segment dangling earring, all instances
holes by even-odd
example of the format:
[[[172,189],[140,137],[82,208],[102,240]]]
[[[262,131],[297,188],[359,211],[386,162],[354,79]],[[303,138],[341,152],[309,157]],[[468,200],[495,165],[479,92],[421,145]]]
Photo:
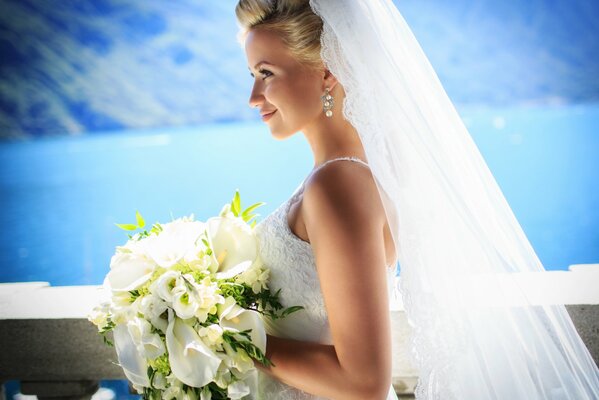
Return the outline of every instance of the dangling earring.
[[[331,118],[333,114],[331,110],[332,110],[334,103],[333,97],[331,96],[329,88],[325,88],[325,94],[321,98],[323,102],[323,112],[324,110],[326,116]]]

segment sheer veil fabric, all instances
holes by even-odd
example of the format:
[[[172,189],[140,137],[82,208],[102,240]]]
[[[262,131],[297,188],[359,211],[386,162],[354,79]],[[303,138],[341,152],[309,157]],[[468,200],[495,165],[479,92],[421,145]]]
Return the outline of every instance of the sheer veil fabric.
[[[509,292],[500,282],[509,281],[515,272],[544,272],[543,267],[422,49],[391,0],[310,0],[310,7],[323,19],[322,56],[325,64],[341,83],[346,93],[342,114],[358,131],[389,221],[401,268],[400,293],[413,334],[410,340],[412,362],[419,371],[419,381],[416,391],[416,399],[551,399],[584,400],[599,399],[599,371],[576,330],[564,306],[560,304],[532,305],[514,281]],[[477,290],[484,278],[485,290]]]

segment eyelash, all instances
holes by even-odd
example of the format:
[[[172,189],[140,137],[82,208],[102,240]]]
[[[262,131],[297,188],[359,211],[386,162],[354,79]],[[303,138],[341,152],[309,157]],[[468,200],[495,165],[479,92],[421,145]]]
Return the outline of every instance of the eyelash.
[[[272,75],[274,74],[268,70],[264,69],[260,69],[258,72],[262,74],[265,74],[263,73],[268,72],[270,75],[264,77],[263,80]],[[255,75],[251,74],[252,77],[255,77],[253,76]]]

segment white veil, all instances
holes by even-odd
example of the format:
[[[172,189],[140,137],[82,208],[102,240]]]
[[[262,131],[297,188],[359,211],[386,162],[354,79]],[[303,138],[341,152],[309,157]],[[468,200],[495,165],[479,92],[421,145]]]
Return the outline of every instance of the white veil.
[[[512,281],[513,272],[545,271],[542,265],[419,44],[391,0],[310,0],[310,7],[323,19],[322,59],[347,92],[342,112],[359,133],[390,223],[401,269],[401,293],[406,313],[414,334],[410,341],[412,361],[419,371],[419,383],[416,389],[416,399],[555,399],[584,400],[599,399],[599,371],[578,334],[564,305],[531,305],[515,281],[509,293],[499,282]],[[486,286],[476,294],[477,285],[486,277]]]

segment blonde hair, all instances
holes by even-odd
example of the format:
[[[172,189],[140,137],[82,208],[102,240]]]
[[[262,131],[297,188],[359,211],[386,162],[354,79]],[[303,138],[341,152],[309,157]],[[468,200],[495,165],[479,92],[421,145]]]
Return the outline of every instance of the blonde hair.
[[[238,42],[243,46],[247,34],[253,29],[264,29],[276,33],[294,56],[299,63],[311,68],[316,68],[324,66],[320,55],[321,47],[320,39],[323,25],[321,18],[313,12],[309,4],[309,0],[240,0],[235,9],[236,16],[241,29],[237,35]]]

